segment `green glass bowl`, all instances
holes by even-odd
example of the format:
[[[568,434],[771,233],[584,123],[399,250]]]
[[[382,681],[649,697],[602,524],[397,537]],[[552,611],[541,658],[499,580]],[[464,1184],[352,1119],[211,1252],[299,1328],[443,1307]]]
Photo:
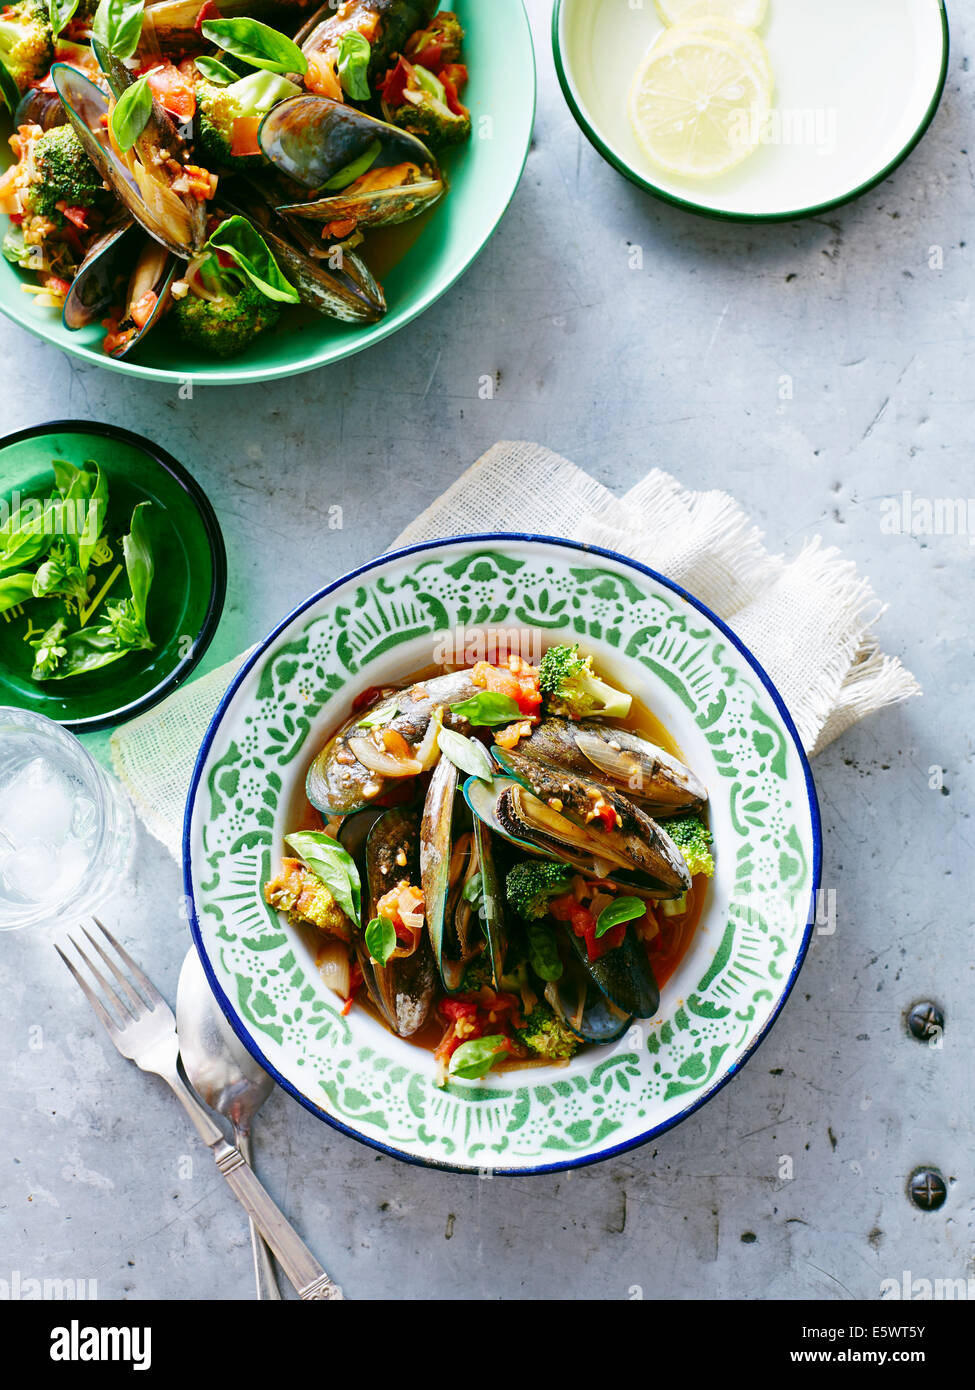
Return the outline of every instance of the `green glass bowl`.
[[[409,247],[388,273],[377,266],[390,310],[379,324],[364,327],[342,324],[302,310],[286,309],[278,326],[241,357],[227,361],[210,358],[182,343],[171,326],[163,323],[130,361],[115,361],[100,351],[104,333],[99,325],[69,333],[55,312],[36,308],[21,284],[37,280],[0,258],[0,312],[38,336],[81,359],[132,376],[161,381],[198,381],[201,385],[238,384],[282,378],[305,372],[360,352],[403,328],[440,298],[472,264],[491,237],[519,184],[530,145],[534,122],[536,82],[531,32],[522,0],[457,0],[451,5],[465,24],[470,83],[463,98],[472,111],[474,131],[471,143],[443,160],[450,187],[446,198],[425,217],[385,235],[402,234]],[[0,150],[6,151],[10,120],[0,121]],[[0,235],[6,230],[7,218],[0,216]]]
[[[78,466],[95,459],[107,477],[109,492],[107,539],[116,552],[138,502],[151,502],[148,520],[155,570],[147,608],[148,629],[156,644],[152,650],[132,653],[103,670],[61,681],[38,683],[31,679],[34,652],[27,639],[31,629],[44,631],[44,610],[54,604],[39,602],[0,615],[0,705],[12,705],[47,716],[75,732],[88,732],[116,725],[149,708],[176,689],[201,660],[215,632],[223,608],[227,578],[226,551],[216,515],[201,489],[177,461],[148,440],[114,426],[80,421],[54,421],[0,438],[0,491],[6,508],[13,508],[13,497],[48,496],[53,488],[52,458],[63,458]]]

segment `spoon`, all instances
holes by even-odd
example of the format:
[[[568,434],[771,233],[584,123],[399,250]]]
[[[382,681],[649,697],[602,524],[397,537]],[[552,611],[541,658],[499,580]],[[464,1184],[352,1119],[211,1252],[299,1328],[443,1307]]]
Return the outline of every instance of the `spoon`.
[[[273,1089],[273,1081],[238,1040],[216,1003],[195,949],[192,945],[184,960],[178,983],[176,1013],[180,1053],[187,1078],[200,1097],[213,1109],[228,1119],[233,1129],[236,1144],[246,1162],[253,1168],[250,1137],[252,1119]],[[258,1299],[279,1300],[281,1296],[275,1275],[271,1254],[252,1220],[250,1226]]]

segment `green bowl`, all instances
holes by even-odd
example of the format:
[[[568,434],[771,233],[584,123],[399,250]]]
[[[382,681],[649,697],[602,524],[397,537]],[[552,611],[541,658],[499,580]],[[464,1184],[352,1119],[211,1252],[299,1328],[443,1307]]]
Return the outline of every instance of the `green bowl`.
[[[37,683],[30,678],[35,653],[27,640],[32,631],[44,631],[46,602],[36,602],[0,615],[0,702],[42,714],[75,732],[88,732],[118,724],[151,707],[175,689],[200,662],[214,634],[223,608],[227,579],[226,552],[216,516],[201,489],[177,461],[149,441],[117,427],[81,421],[55,421],[0,438],[0,494],[7,509],[16,493],[20,500],[49,495],[53,487],[52,458],[62,458],[79,466],[92,459],[100,464],[109,484],[108,540],[116,550],[137,503],[151,502],[148,520],[155,570],[147,608],[148,629],[156,644],[152,650],[132,653],[107,669],[59,682]]]
[[[114,361],[99,350],[104,331],[97,325],[70,333],[53,310],[36,309],[21,284],[37,280],[0,259],[0,311],[21,326],[79,358],[128,375],[162,381],[193,380],[205,385],[264,381],[299,374],[353,355],[394,334],[433,304],[468,269],[491,237],[519,184],[531,142],[535,107],[535,67],[531,33],[522,0],[457,0],[452,6],[464,21],[470,82],[464,97],[472,112],[474,132],[471,144],[444,158],[450,189],[446,198],[426,217],[401,229],[412,242],[388,274],[377,266],[390,310],[380,324],[364,327],[346,325],[300,310],[286,310],[278,327],[237,360],[225,361],[208,358],[180,341],[173,328],[163,323],[131,361]],[[0,123],[0,148],[6,150],[9,121]],[[0,235],[8,219],[0,217]]]

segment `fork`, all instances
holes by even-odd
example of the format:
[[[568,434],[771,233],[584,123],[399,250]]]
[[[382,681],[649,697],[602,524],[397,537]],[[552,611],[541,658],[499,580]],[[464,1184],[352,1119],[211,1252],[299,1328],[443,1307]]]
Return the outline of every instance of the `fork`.
[[[67,938],[100,989],[111,1013],[78,968],[56,943],[55,948],[120,1053],[143,1070],[161,1076],[175,1093],[206,1145],[212,1149],[217,1166],[277,1257],[288,1278],[303,1300],[339,1300],[345,1297],[286,1220],[236,1147],[231,1146],[180,1074],[177,1066],[178,1042],[174,1013],[144,972],[97,918],[92,918],[115,957],[82,925],[83,934],[118,984],[114,988],[74,938]]]

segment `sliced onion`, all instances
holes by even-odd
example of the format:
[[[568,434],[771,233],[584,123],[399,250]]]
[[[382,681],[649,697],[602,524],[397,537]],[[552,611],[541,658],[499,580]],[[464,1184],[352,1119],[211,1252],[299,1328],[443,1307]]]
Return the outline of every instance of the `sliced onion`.
[[[437,707],[432,716],[423,739],[415,750],[415,756],[423,772],[430,771],[438,762],[440,755],[440,750],[438,742],[439,733],[443,725],[443,707]]]
[[[424,770],[421,762],[416,759],[397,759],[384,750],[380,750],[371,739],[362,737],[348,739],[349,748],[359,762],[370,770],[383,776],[392,778],[417,776]]]
[[[350,967],[347,947],[341,941],[329,941],[318,952],[318,964],[320,973],[325,984],[343,999],[348,999],[350,991]]]

